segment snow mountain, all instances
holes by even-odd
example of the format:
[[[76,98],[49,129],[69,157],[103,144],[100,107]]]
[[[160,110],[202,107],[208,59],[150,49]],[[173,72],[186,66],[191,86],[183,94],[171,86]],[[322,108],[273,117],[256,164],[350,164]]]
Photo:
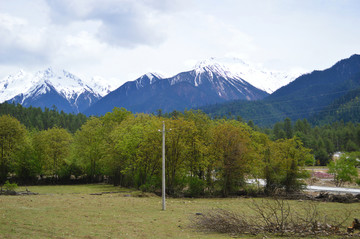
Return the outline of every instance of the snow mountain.
[[[58,110],[62,110],[67,113],[78,113],[83,111],[101,98],[101,94],[86,84],[79,78],[72,74],[64,70],[56,70],[52,68],[49,68],[43,71],[40,71],[35,74],[28,73],[21,71],[15,75],[10,75],[0,82],[0,101],[2,102],[6,101],[11,102],[18,103],[26,107],[31,106],[45,108],[52,108],[54,104]]]
[[[244,61],[238,58],[222,57],[224,58],[215,58],[213,57],[198,63],[196,67],[221,68],[223,72],[221,73],[233,78],[238,78],[242,79],[246,81],[252,85],[270,94],[293,81],[304,73],[299,71],[289,73],[280,71],[268,70],[262,67],[244,62]]]
[[[238,76],[234,76],[230,72],[219,65],[205,66],[200,64],[190,71],[180,73],[170,78],[163,78],[157,74],[153,73],[149,73],[138,78],[137,80],[128,82],[118,88],[104,97],[86,110],[84,114],[91,115],[102,115],[110,111],[115,107],[123,107],[133,112],[153,113],[160,109],[164,112],[170,112],[174,110],[183,111],[181,110],[196,108],[205,105],[239,99],[246,100],[258,100],[263,98],[269,94],[264,91],[256,88]]]

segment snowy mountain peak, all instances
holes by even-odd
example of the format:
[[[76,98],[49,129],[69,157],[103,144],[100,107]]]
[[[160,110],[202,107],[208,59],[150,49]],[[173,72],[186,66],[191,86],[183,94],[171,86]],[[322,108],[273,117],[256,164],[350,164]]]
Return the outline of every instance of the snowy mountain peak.
[[[200,61],[195,67],[196,73],[202,73],[205,71],[209,71],[214,72],[221,75],[225,78],[242,79],[254,86],[267,92],[271,93],[283,86],[286,85],[301,75],[303,73],[289,73],[278,71],[271,71],[255,65],[250,64],[238,58],[228,58],[230,57],[216,58],[213,57],[206,60]]]
[[[227,67],[226,65],[222,65],[217,62],[213,60],[214,58],[209,59],[211,60],[207,60],[199,62],[195,67],[195,70],[197,74],[201,74],[205,72],[214,73],[218,75],[219,76],[221,76],[226,79],[230,78],[235,79],[241,80],[241,77],[237,75],[232,73]]]
[[[87,84],[89,86],[102,97],[103,97],[109,93],[116,88],[116,87],[108,83],[107,80],[101,77],[97,76],[93,77],[92,78]]]
[[[36,72],[35,78],[37,78],[39,83],[40,82],[46,81],[50,84],[61,94],[68,100],[76,98],[77,96],[85,91],[87,91],[97,94],[79,78],[69,72],[64,70],[60,70],[50,67],[42,71]]]
[[[150,80],[150,84],[152,84],[154,79],[163,79],[163,76],[157,73],[147,72],[149,73],[147,73],[141,77],[145,77],[145,76],[149,78]]]
[[[0,103],[1,103],[12,98],[21,93],[24,93],[30,89],[37,81],[38,80],[34,79],[33,75],[22,70],[13,75],[10,75],[1,80],[0,81]]]
[[[136,87],[137,89],[142,88],[145,86],[150,85],[154,83],[160,79],[164,79],[163,78],[160,74],[154,73],[148,73],[143,75],[136,80]]]
[[[10,75],[2,80],[0,80],[0,102],[8,101],[21,104],[26,107],[31,105],[35,107],[50,107],[55,104],[59,109],[69,113],[77,113],[82,111],[101,98],[101,96],[97,89],[95,90],[78,77],[68,71],[56,69],[57,68],[49,67],[42,71],[39,71],[34,74],[21,71],[13,75]]]

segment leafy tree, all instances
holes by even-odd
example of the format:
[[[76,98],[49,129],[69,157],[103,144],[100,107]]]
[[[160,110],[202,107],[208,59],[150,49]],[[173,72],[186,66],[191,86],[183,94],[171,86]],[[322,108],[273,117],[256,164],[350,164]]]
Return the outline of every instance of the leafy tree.
[[[36,154],[31,141],[32,140],[31,136],[28,135],[23,143],[14,154],[14,171],[19,181],[24,184],[32,183],[36,181],[36,177],[41,174],[41,165],[39,160]]]
[[[119,154],[119,150],[115,147],[116,143],[117,136],[121,136],[121,134],[114,133],[118,127],[119,128],[122,123],[130,119],[130,120],[134,117],[130,112],[123,108],[119,108],[115,107],[112,112],[106,113],[101,119],[103,126],[104,145],[105,151],[104,166],[104,172],[112,178],[114,185],[120,185],[122,176],[121,172],[122,168],[121,163],[123,161]]]
[[[191,151],[191,145],[192,137],[196,134],[196,130],[194,122],[185,120],[179,115],[177,115],[178,118],[171,120],[165,121],[168,129],[172,129],[166,136],[166,175],[167,187],[170,194],[177,193],[181,191],[185,185],[186,166],[187,165],[189,152]]]
[[[74,151],[74,156],[79,163],[82,167],[84,172],[89,176],[91,180],[94,180],[96,176],[100,175],[102,172],[102,168],[101,163],[105,156],[105,152],[104,145],[105,145],[104,138],[104,132],[103,125],[102,121],[98,118],[92,117],[83,125],[79,131],[77,131],[74,137],[73,147]]]
[[[24,126],[20,124],[18,120],[8,115],[0,116],[0,183],[4,183],[11,169],[11,165],[14,164],[14,154],[21,146],[25,140],[26,130]]]
[[[348,156],[347,154],[344,154],[340,156],[340,158],[335,161],[331,161],[328,165],[329,170],[328,172],[334,175],[334,179],[336,186],[340,187],[341,186],[346,182],[351,182],[355,179],[358,178],[358,172],[356,166],[355,168],[356,161],[357,160],[353,158]]]
[[[211,122],[209,117],[203,113],[199,111],[184,111],[184,119],[189,122],[193,122],[194,123],[192,131],[186,131],[191,134],[187,136],[188,138],[189,149],[188,154],[188,167],[190,171],[190,177],[197,177],[200,179],[204,179],[205,175],[205,170],[208,164],[207,155],[210,142],[209,137],[210,139],[209,132]]]
[[[222,121],[214,128],[212,133],[213,137],[212,151],[216,159],[216,169],[218,177],[221,183],[221,189],[223,196],[227,196],[230,194],[235,192],[244,182],[244,175],[250,165],[248,165],[248,160],[247,156],[249,152],[250,134],[250,128],[236,121]]]
[[[142,119],[138,119],[142,127],[142,133],[140,142],[138,147],[135,164],[136,173],[135,184],[139,187],[146,185],[142,188],[152,188],[152,192],[153,190],[160,189],[161,175],[162,142],[162,138],[157,130],[162,128],[162,118],[150,117],[146,115],[141,115]]]
[[[40,132],[36,135],[34,135],[34,146],[36,153],[39,158],[43,168],[43,173],[47,175],[51,175],[55,178],[62,176],[61,171],[66,165],[66,160],[70,155],[70,146],[72,142],[72,136],[67,130],[59,128],[54,128],[44,131]]]
[[[284,128],[285,134],[287,139],[289,139],[293,137],[293,131],[291,122],[290,118],[286,118],[284,121]]]
[[[297,191],[302,188],[302,183],[298,180],[307,176],[306,172],[303,167],[308,159],[313,157],[312,156],[309,149],[304,148],[301,141],[296,138],[288,139],[279,140],[271,144],[267,150],[265,156],[265,162],[264,172],[266,183],[265,189],[267,194],[273,193],[277,189],[285,189],[285,191],[289,193],[292,192]]]

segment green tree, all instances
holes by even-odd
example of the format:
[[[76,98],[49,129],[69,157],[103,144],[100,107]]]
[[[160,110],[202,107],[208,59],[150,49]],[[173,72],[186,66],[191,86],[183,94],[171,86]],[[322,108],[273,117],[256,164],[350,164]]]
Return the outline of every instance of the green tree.
[[[341,186],[346,182],[351,182],[355,179],[358,178],[358,172],[356,166],[355,168],[356,161],[357,160],[353,158],[348,156],[347,154],[344,154],[340,156],[340,158],[335,161],[331,161],[328,165],[329,170],[328,172],[334,175],[334,179],[336,186],[340,187]]]
[[[101,119],[103,125],[104,145],[105,150],[104,165],[104,172],[109,175],[115,186],[116,185],[120,185],[122,176],[121,175],[121,162],[124,160],[120,157],[118,148],[115,148],[116,144],[115,139],[116,141],[118,135],[115,135],[114,133],[117,128],[119,128],[122,123],[134,117],[130,112],[123,108],[119,108],[115,107],[112,112],[106,113]]]
[[[311,159],[313,157],[310,153],[310,150],[303,147],[302,142],[297,138],[293,138],[291,139],[287,139],[279,140],[270,145],[265,155],[265,164],[264,173],[266,181],[265,189],[268,194],[273,193],[277,189],[286,189],[284,190],[289,193],[300,190],[303,183],[298,180],[307,176],[305,169],[303,167],[306,161]]]
[[[0,116],[0,183],[5,182],[8,175],[11,169],[11,165],[14,164],[14,154],[21,146],[25,140],[26,130],[24,126],[20,124],[18,120],[8,115]]]
[[[59,128],[53,128],[45,131],[40,132],[34,136],[34,148],[36,152],[37,156],[40,160],[43,169],[43,173],[47,175],[51,175],[55,178],[62,176],[62,170],[66,167],[67,161],[66,161],[70,155],[71,144],[73,139],[71,134],[67,130]]]
[[[216,158],[216,170],[219,181],[221,184],[221,190],[224,197],[235,192],[240,186],[244,184],[244,176],[250,166],[248,163],[250,136],[250,128],[236,121],[224,121],[219,123],[214,128],[212,133],[213,137],[212,152]]]
[[[290,118],[286,118],[284,121],[284,128],[285,134],[287,139],[289,139],[293,137],[293,133],[292,124]]]
[[[149,182],[155,176],[160,176],[159,171],[161,155],[161,138],[157,130],[161,128],[161,122],[159,118],[154,116],[142,114],[138,114],[135,116],[129,117],[125,120],[117,127],[115,129],[111,135],[115,146],[111,152],[112,157],[109,162],[112,166],[114,176],[119,184],[125,186],[132,186],[139,187]]]
[[[28,135],[23,143],[14,154],[14,171],[19,181],[24,184],[30,184],[35,182],[36,181],[36,177],[41,174],[41,165],[39,160],[36,154],[31,141],[32,137]]]
[[[184,118],[177,114],[177,118],[170,119],[165,121],[167,128],[172,130],[166,134],[166,177],[167,183],[168,193],[175,194],[182,191],[185,185],[185,178],[187,171],[187,166],[189,162],[188,157],[190,153],[193,139],[192,138],[196,133],[196,128],[193,121],[188,121],[184,120]]]
[[[73,145],[74,153],[75,160],[79,163],[83,170],[89,177],[91,181],[95,180],[96,176],[99,176],[102,172],[102,167],[101,163],[105,156],[105,147],[104,130],[102,121],[98,118],[92,117],[75,133]]]

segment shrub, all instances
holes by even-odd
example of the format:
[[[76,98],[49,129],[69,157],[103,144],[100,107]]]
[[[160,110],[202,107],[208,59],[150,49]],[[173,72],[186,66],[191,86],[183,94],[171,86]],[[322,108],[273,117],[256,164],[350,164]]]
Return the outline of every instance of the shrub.
[[[250,196],[256,197],[257,196],[262,195],[264,194],[264,190],[263,187],[259,187],[258,185],[252,184],[246,184],[248,185],[244,186],[243,190],[245,194],[245,195]]]
[[[336,186],[340,187],[341,186],[346,182],[351,182],[358,177],[358,172],[356,167],[355,166],[356,161],[354,159],[350,158],[346,155],[342,155],[341,157],[334,162],[334,161],[330,162],[328,165],[329,170],[328,173],[330,173],[334,175],[334,179]]]
[[[143,184],[138,188],[143,192],[152,192],[161,191],[161,189],[162,183],[161,178],[154,176],[152,177],[150,177],[145,184]]]
[[[356,179],[357,186],[358,184],[360,187],[360,178]]]
[[[332,217],[319,211],[316,203],[311,202],[301,209],[296,210],[289,205],[286,200],[273,199],[275,200],[263,200],[260,202],[253,201],[249,206],[253,213],[250,217],[248,213],[237,213],[221,209],[212,210],[206,213],[197,213],[193,220],[193,225],[200,230],[210,232],[226,233],[236,236],[248,234],[254,235],[261,234],[271,234],[291,237],[302,236],[318,236],[341,235],[345,235],[347,232],[341,232],[340,229],[345,221],[349,218],[350,212],[345,213],[343,218],[337,217]]]
[[[187,177],[188,184],[188,188],[185,193],[186,196],[193,197],[197,197],[204,196],[205,194],[205,181],[196,177],[189,177],[188,179]]]
[[[19,186],[15,183],[11,183],[7,180],[3,186],[6,191],[15,191],[15,189]]]

